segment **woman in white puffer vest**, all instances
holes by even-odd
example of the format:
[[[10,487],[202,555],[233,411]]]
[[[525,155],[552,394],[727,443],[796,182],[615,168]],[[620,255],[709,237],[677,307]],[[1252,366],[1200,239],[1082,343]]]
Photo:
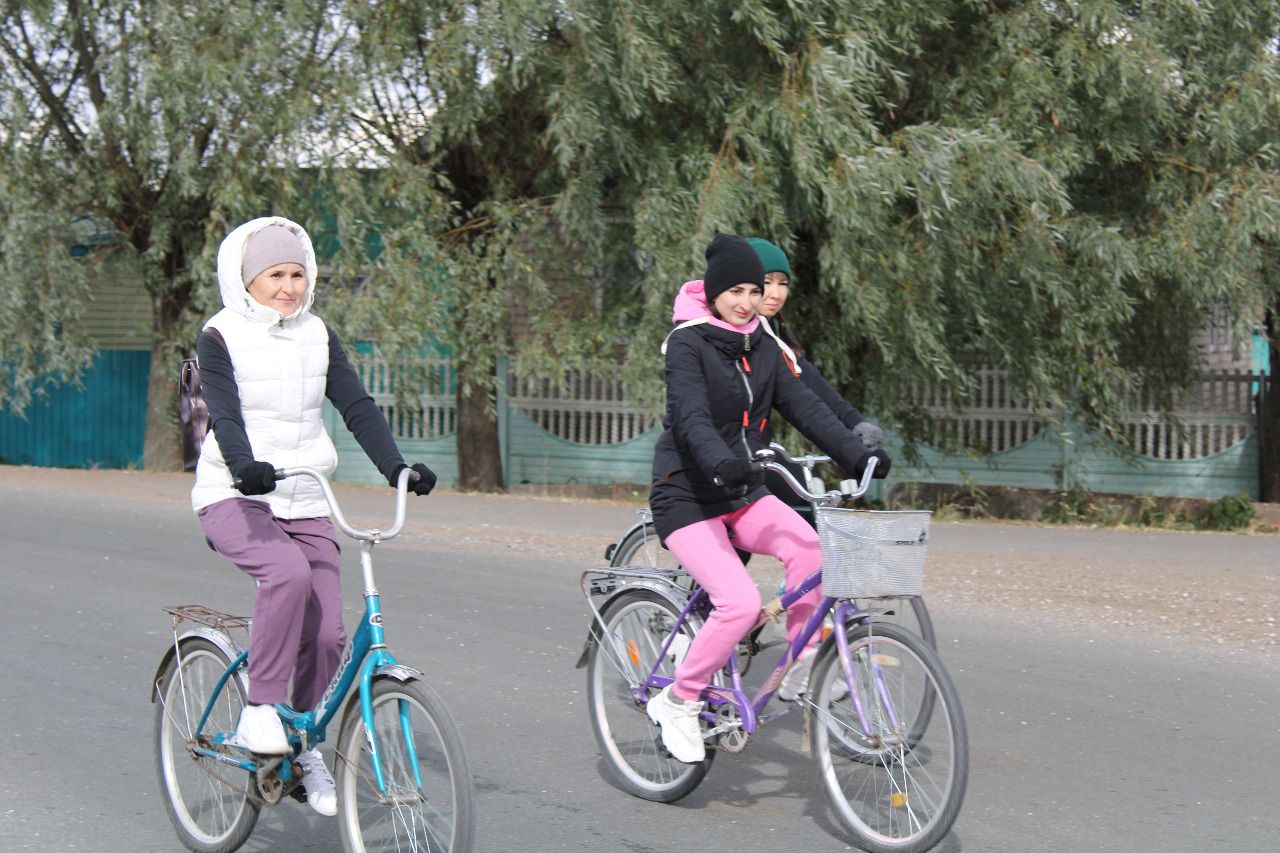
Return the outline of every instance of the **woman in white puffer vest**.
[[[214,550],[257,581],[248,667],[249,695],[237,727],[237,741],[255,753],[288,754],[287,736],[274,706],[285,702],[289,681],[293,679],[292,708],[305,711],[317,703],[338,666],[346,638],[342,620],[339,547],[323,493],[311,478],[295,477],[276,483],[275,469],[307,465],[331,475],[337,464],[336,450],[323,424],[323,404],[327,397],[379,471],[394,485],[405,464],[385,419],[358,378],[336,336],[312,311],[317,267],[311,241],[302,226],[282,217],[262,217],[245,223],[228,234],[218,252],[217,273],[224,308],[207,321],[196,348],[211,427],[201,448],[191,503]],[[299,754],[309,804],[321,814],[337,814],[333,780],[316,749]],[[420,496],[429,493],[437,478],[425,464],[411,466],[420,476],[410,487]]]

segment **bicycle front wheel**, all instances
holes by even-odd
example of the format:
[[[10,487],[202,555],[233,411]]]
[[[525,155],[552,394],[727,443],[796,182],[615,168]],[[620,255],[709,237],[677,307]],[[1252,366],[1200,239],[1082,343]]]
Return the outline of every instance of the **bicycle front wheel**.
[[[195,853],[230,853],[240,847],[252,833],[258,815],[259,805],[247,796],[249,774],[195,752],[199,749],[221,752],[226,750],[213,743],[214,734],[234,732],[247,694],[242,672],[233,673],[215,698],[214,689],[231,662],[216,644],[201,638],[184,639],[157,684],[155,726],[156,769],[165,808],[181,842]],[[213,699],[205,725],[197,730],[203,712]]]
[[[881,623],[887,622],[900,626],[917,634],[931,647],[937,649],[935,630],[923,596],[905,596],[901,597],[866,599],[858,599],[855,604],[873,614],[872,618]]]
[[[913,853],[930,849],[947,834],[959,812],[966,789],[969,762],[967,731],[957,692],[936,653],[915,634],[892,624],[860,622],[847,627],[851,679],[847,677],[839,654],[832,647],[816,665],[812,690],[815,717],[811,738],[822,784],[842,824],[851,831],[860,847],[873,853]]]
[[[588,664],[588,700],[592,725],[607,768],[621,787],[634,796],[658,802],[675,802],[695,789],[707,773],[716,752],[709,748],[703,762],[686,765],[668,754],[660,745],[660,730],[647,716],[646,703],[658,691],[642,688],[656,660],[676,626],[680,611],[657,593],[639,590],[622,594],[608,605],[603,614],[604,635],[597,633]],[[657,674],[674,677],[675,668],[682,660],[699,625],[685,622],[657,669]]]
[[[460,733],[441,699],[426,685],[383,677],[372,682],[373,733],[367,731],[358,696],[354,693],[341,725],[336,761],[340,833],[347,853],[412,850],[434,853],[464,853],[471,850],[474,827],[474,788]],[[372,758],[371,744],[376,744],[385,786],[379,787]]]

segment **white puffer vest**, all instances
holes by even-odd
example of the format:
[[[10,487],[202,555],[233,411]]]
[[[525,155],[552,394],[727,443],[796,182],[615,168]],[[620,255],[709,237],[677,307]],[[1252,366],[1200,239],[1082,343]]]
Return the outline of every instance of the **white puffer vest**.
[[[328,329],[310,310],[314,295],[315,265],[311,243],[303,229],[285,218],[269,217],[246,222],[225,239],[218,255],[218,276],[225,306],[204,325],[218,330],[226,343],[234,370],[247,434],[256,460],[267,462],[278,468],[309,466],[331,476],[337,465],[337,452],[322,422],[329,361]],[[251,299],[245,290],[240,274],[244,243],[254,231],[271,223],[293,228],[306,249],[308,290],[299,311],[287,318]],[[191,500],[195,511],[227,498],[244,497],[235,488],[213,431],[209,432],[202,447]],[[250,498],[267,502],[276,518],[291,519],[328,516],[330,510],[319,487],[310,478],[296,477],[278,482],[273,493]]]

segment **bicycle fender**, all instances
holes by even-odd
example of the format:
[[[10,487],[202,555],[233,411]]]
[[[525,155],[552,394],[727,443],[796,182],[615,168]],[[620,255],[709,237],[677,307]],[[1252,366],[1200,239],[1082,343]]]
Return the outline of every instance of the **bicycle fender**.
[[[582,651],[575,665],[575,669],[582,669],[586,667],[591,653],[601,629],[598,615],[606,611],[618,597],[634,590],[641,589],[655,593],[667,601],[677,612],[682,611],[688,602],[687,594],[681,588],[678,595],[671,590],[680,588],[658,582],[639,579],[623,584],[608,594],[598,608],[594,608],[597,616],[589,625],[588,632]]]
[[[613,565],[613,558],[616,553],[618,547],[634,532],[645,527],[652,522],[639,521],[635,523],[627,529],[623,536],[618,538],[617,541],[609,545],[606,549],[605,554],[605,558],[610,560],[610,565]]]
[[[396,663],[398,664],[389,664],[380,666],[375,669],[372,676],[374,679],[385,676],[393,678],[403,683],[422,679],[424,677],[421,671],[405,665]]]
[[[176,654],[176,647],[191,639],[199,638],[207,640],[219,648],[227,657],[229,661],[234,661],[243,651],[233,639],[224,633],[205,626],[193,626],[183,631],[169,647],[162,657],[150,686],[150,701],[154,704],[157,698],[157,687]]]

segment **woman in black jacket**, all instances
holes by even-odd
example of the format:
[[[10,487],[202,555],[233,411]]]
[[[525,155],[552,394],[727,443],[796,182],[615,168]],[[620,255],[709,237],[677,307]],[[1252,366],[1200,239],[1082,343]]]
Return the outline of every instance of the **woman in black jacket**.
[[[789,585],[797,583],[822,565],[816,532],[791,509],[769,493],[753,454],[768,445],[768,420],[775,409],[845,469],[859,476],[872,456],[879,457],[876,476],[887,475],[889,460],[885,452],[868,450],[804,384],[774,338],[765,333],[757,313],[763,292],[764,268],[754,249],[740,236],[719,235],[708,245],[705,280],[686,282],[676,299],[673,321],[677,323],[664,345],[667,404],[665,428],[656,445],[650,501],[657,533],[687,571],[708,593],[714,609],[677,667],[675,683],[649,700],[648,714],[661,728],[664,745],[680,761],[697,762],[706,756],[698,720],[701,692],[756,621],[761,607],[760,594],[733,546],[773,556],[783,563]],[[796,637],[820,600],[817,589],[794,604],[788,613],[788,640]]]

